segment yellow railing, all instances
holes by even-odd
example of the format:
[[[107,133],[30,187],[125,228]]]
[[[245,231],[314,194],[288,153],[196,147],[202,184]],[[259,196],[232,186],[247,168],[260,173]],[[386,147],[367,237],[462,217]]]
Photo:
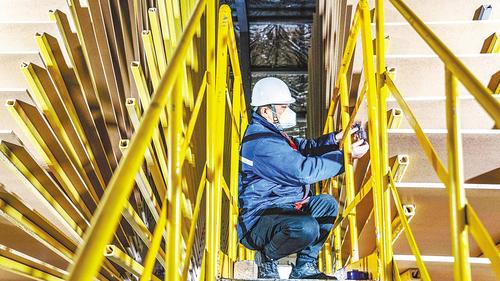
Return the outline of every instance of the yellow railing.
[[[232,263],[236,261],[238,245],[236,232],[239,149],[242,134],[248,124],[236,43],[230,8],[226,4],[220,7],[216,21],[216,1],[199,0],[192,8],[192,14],[188,21],[183,14],[183,22],[177,22],[178,18],[165,15],[161,11],[174,11],[176,7],[159,7],[159,11],[150,8],[151,32],[144,32],[143,37],[150,73],[155,91],[150,98],[147,89],[147,84],[138,63],[132,63],[132,69],[144,110],[142,118],[131,118],[136,128],[131,140],[124,148],[124,154],[97,208],[70,270],[69,280],[93,280],[102,265],[106,248],[112,258],[117,260],[125,253],[111,250],[116,248],[109,246],[136,180],[136,176],[145,158],[152,163],[159,162],[161,172],[165,173],[166,189],[162,196],[161,209],[159,202],[149,202],[150,210],[156,214],[156,226],[152,235],[146,228],[142,234],[149,248],[143,265],[119,260],[118,264],[128,271],[140,276],[140,280],[158,280],[151,274],[156,260],[163,261],[166,270],[165,280],[174,281],[187,279],[195,233],[204,192],[206,200],[206,243],[201,271],[201,278],[214,281],[218,274],[217,260],[221,254],[223,276],[232,277]],[[227,256],[220,252],[222,190],[229,199],[229,248]],[[193,94],[193,82],[186,70],[186,64],[198,68],[201,64],[196,56],[196,49],[206,51],[205,69],[196,69],[205,72],[195,98]],[[206,145],[206,163],[194,158],[190,149],[194,138]],[[223,176],[225,139],[230,142],[230,175],[228,181]],[[203,171],[198,186],[186,186],[185,181],[196,168]],[[205,105],[206,124],[198,124],[204,134],[194,136],[199,113]],[[169,22],[170,30],[163,35],[157,27],[162,21]],[[194,210],[190,211],[192,206],[184,197],[186,192],[195,194]],[[129,115],[135,116],[134,101],[130,99]],[[232,71],[232,88],[228,89],[229,66]],[[125,215],[134,225],[132,208],[126,208],[131,214]],[[191,109],[189,122],[184,122],[186,109]],[[226,126],[226,109],[229,113],[230,127]],[[183,218],[187,213],[191,223],[186,225]],[[185,159],[195,163],[186,169]],[[205,32],[205,41],[201,42],[200,32]],[[162,241],[167,245],[164,252],[160,249]],[[162,132],[167,147],[162,147]],[[151,193],[146,186],[142,193]],[[137,229],[144,229],[139,220]],[[158,154],[151,153],[153,146]],[[206,23],[200,22],[204,15]],[[157,131],[160,126],[164,132]]]
[[[355,196],[352,184],[353,173],[352,160],[349,155],[351,143],[348,137],[341,145],[345,153],[346,172],[345,176],[346,206],[344,212],[335,223],[333,232],[337,263],[336,268],[341,266],[341,248],[340,225],[344,219],[348,218],[351,243],[350,263],[354,264],[358,259],[358,237],[356,225],[356,207],[364,198],[369,191],[373,191],[373,202],[378,260],[375,275],[381,280],[393,280],[392,274],[395,273],[394,279],[399,280],[397,265],[393,260],[391,219],[390,208],[392,192],[399,218],[423,280],[431,280],[426,268],[406,217],[395,185],[394,172],[389,168],[388,147],[388,123],[386,111],[386,100],[389,90],[399,104],[404,115],[413,129],[425,153],[439,178],[445,185],[449,193],[450,203],[450,219],[454,260],[455,280],[470,280],[470,272],[468,242],[468,233],[469,229],[485,256],[489,258],[496,275],[500,280],[500,253],[494,242],[478,218],[472,206],[467,203],[463,186],[462,149],[457,93],[458,80],[465,86],[497,124],[500,124],[500,105],[489,89],[482,85],[479,81],[430,29],[400,0],[389,0],[441,59],[445,65],[446,103],[448,138],[448,170],[443,164],[402,96],[386,71],[385,55],[384,39],[384,8],[382,0],[375,1],[377,68],[375,72],[373,61],[373,48],[368,4],[366,0],[359,0],[347,41],[335,86],[336,92],[331,101],[323,133],[334,131],[334,113],[339,103],[343,134],[348,135],[360,105],[366,93],[368,111],[368,132],[370,143],[370,178]],[[357,101],[353,113],[349,116],[349,103],[346,77],[356,44],[356,39],[361,30],[365,82]]]

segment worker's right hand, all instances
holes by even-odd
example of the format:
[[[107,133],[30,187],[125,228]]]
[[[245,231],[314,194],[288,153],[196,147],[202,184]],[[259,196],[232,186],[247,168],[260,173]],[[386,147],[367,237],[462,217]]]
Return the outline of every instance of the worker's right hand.
[[[369,145],[368,144],[365,140],[362,139],[357,141],[352,144],[352,148],[351,155],[353,159],[358,159],[364,156],[368,150],[369,149]]]

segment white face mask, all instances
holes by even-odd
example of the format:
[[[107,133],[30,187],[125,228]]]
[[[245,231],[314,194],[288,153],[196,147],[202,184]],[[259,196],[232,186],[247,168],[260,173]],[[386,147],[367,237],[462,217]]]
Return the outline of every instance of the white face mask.
[[[296,113],[292,110],[290,108],[286,108],[285,110],[278,119],[279,119],[279,125],[284,129],[290,128],[296,126]]]

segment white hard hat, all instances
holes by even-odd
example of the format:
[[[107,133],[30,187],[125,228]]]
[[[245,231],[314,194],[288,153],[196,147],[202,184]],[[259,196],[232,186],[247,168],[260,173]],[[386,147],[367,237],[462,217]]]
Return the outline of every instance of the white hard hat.
[[[268,77],[260,80],[256,83],[254,87],[252,92],[251,105],[255,107],[260,106],[272,104],[289,104],[295,102],[295,99],[291,95],[290,91],[287,85],[280,79],[272,77]]]

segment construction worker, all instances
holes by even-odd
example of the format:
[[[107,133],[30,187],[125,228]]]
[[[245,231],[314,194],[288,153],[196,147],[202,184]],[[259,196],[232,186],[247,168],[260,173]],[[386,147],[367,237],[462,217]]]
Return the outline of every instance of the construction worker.
[[[287,106],[295,101],[286,84],[280,79],[268,77],[258,81],[253,88],[251,105],[255,110],[242,142],[240,160],[238,235],[242,244],[248,248],[256,251],[255,260],[258,266],[258,278],[266,278],[279,279],[276,260],[297,252],[297,259],[289,278],[294,279],[335,279],[320,272],[317,267],[318,254],[328,236],[338,212],[338,204],[332,196],[325,194],[314,196],[309,195],[309,185],[335,176],[343,172],[343,154],[337,143],[343,136],[342,132],[328,134],[315,139],[291,138],[282,130],[296,125],[295,113]],[[368,143],[361,141],[353,143],[352,158],[361,158],[368,150]]]

